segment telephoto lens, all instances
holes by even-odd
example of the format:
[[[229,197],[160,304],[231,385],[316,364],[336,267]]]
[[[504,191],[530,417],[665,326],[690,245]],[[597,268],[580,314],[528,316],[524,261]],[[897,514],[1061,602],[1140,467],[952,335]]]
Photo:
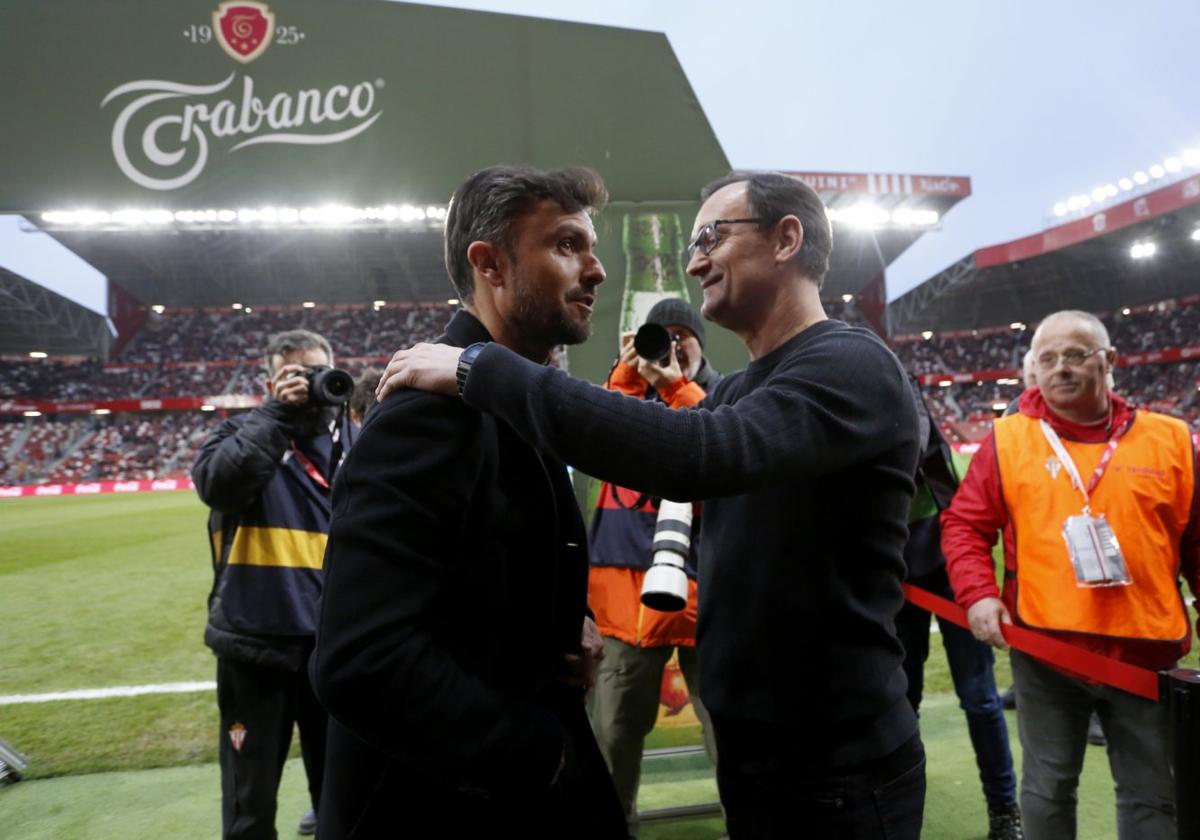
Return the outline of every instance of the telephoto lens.
[[[639,328],[634,339],[634,349],[641,358],[656,362],[669,357],[672,339],[666,328],[658,324],[646,323]]]
[[[348,401],[353,391],[354,385],[353,379],[348,372],[328,366],[314,366],[307,369],[304,376],[308,379],[310,397],[315,403],[325,405],[340,405]]]
[[[644,605],[653,609],[666,612],[675,612],[683,610],[687,603],[688,581],[684,566],[689,554],[693,511],[692,504],[663,500],[660,505],[652,548],[653,561],[643,580],[641,600]]]

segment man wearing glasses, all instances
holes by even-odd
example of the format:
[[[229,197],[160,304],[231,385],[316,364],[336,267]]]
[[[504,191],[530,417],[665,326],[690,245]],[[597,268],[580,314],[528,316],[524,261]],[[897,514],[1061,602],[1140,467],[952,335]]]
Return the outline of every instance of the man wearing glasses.
[[[1021,394],[1019,412],[997,421],[992,435],[979,449],[951,506],[942,514],[942,546],[952,584],[977,639],[1007,649],[1001,625],[1015,623],[1054,635],[1072,645],[1151,670],[1170,669],[1190,647],[1189,619],[1177,581],[1181,571],[1195,595],[1200,587],[1200,536],[1193,447],[1187,425],[1177,419],[1131,407],[1108,384],[1116,354],[1104,325],[1093,314],[1064,310],[1046,317],[1031,342],[1038,383]],[[1175,808],[1163,710],[1153,701],[1081,679],[1013,650],[1011,657],[1020,737],[1024,753],[1020,801],[1026,835],[1031,840],[1075,838],[1078,777],[1083,764],[1090,714],[1097,711],[1108,741],[1108,757],[1116,788],[1118,837],[1145,840],[1176,838]],[[991,551],[998,529],[1005,534],[1005,587],[998,593]]]
[[[700,560],[698,641],[702,698],[712,717],[719,756],[718,779],[731,837],[824,836],[918,838],[925,788],[923,749],[909,702],[893,620],[902,605],[903,549],[919,446],[914,400],[898,361],[874,334],[826,318],[819,295],[832,247],[831,228],[818,196],[800,181],[777,173],[734,173],[705,187],[686,269],[701,284],[704,316],[738,334],[750,352],[750,365],[714,386],[698,409],[679,411],[645,400],[632,400],[534,365],[494,344],[470,352],[421,345],[394,355],[381,390],[409,387],[459,394],[469,406],[495,414],[527,440],[600,479],[676,501],[705,500]]]

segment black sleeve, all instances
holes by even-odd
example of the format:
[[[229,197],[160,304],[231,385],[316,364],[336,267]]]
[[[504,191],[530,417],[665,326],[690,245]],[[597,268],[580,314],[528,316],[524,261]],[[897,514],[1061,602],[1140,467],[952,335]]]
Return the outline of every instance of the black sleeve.
[[[533,364],[499,345],[491,344],[475,359],[462,396],[468,404],[505,420],[527,441],[597,478],[680,502],[762,490],[773,485],[818,476],[866,461],[915,435],[916,418],[906,380],[894,356],[875,340],[855,333],[814,338],[775,368],[764,383],[730,405],[717,405],[731,379],[725,380],[697,410],[675,411],[660,403],[628,397],[572,378],[558,370]]]
[[[449,619],[445,612],[448,573],[477,535],[466,534],[470,506],[482,467],[481,416],[454,399],[407,392],[386,401],[375,410],[349,455],[334,485],[334,513],[325,561],[325,580],[312,668],[316,693],[335,719],[373,747],[443,779],[485,789],[545,788],[555,775],[564,749],[563,730],[554,718],[525,700],[500,692],[465,670],[439,642],[433,628]]]
[[[225,421],[206,439],[192,468],[192,477],[199,495],[206,505],[222,513],[231,513],[245,508],[255,500],[272,477],[289,445],[291,432],[286,407],[277,401],[269,400],[264,405],[245,414]]]

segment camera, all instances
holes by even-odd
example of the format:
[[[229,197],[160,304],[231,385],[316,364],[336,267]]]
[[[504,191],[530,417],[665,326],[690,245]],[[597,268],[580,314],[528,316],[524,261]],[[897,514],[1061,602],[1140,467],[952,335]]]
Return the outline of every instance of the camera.
[[[645,323],[637,331],[633,342],[635,350],[640,357],[647,360],[656,362],[668,359],[673,339],[666,328],[656,323]]]
[[[641,594],[641,601],[646,607],[665,612],[678,612],[686,606],[688,594],[688,580],[684,567],[690,551],[693,504],[663,500],[660,505],[652,548],[653,554],[652,567],[645,573]]]
[[[348,372],[329,366],[321,365],[307,368],[303,375],[308,382],[309,390],[309,398],[313,403],[321,405],[342,405],[349,400],[354,388],[354,380]]]

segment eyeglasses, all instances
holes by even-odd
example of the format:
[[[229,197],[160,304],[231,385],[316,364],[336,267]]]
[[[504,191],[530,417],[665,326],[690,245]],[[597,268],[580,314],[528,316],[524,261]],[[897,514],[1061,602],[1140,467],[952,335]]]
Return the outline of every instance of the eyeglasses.
[[[1108,348],[1101,347],[1088,351],[1076,349],[1067,350],[1060,354],[1052,352],[1043,353],[1036,357],[1036,365],[1043,370],[1055,369],[1061,357],[1063,364],[1072,367],[1078,366],[1095,354],[1105,352]]]
[[[689,263],[693,258],[696,250],[700,250],[704,255],[709,255],[717,246],[720,242],[719,225],[744,224],[764,224],[768,222],[766,218],[757,217],[722,220],[715,220],[702,226],[693,241],[687,248],[687,258]]]

